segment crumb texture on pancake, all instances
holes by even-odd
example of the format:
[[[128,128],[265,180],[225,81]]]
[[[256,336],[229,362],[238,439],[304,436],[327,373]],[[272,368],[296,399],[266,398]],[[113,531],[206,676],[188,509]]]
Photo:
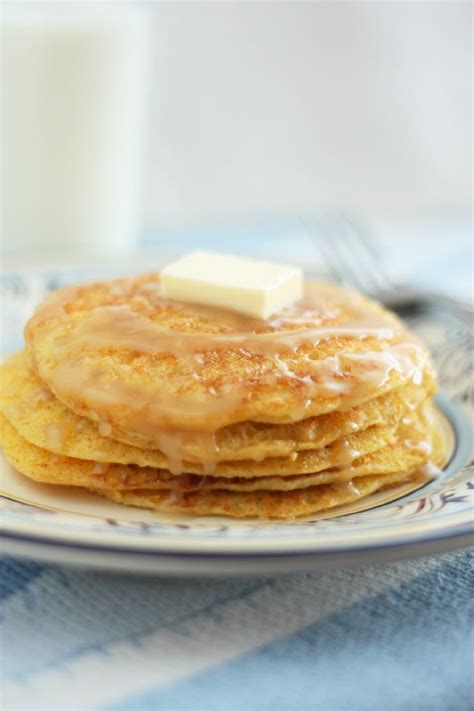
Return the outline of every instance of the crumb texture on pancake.
[[[258,421],[276,424],[292,422],[361,404],[413,381],[419,384],[423,370],[430,370],[427,352],[396,317],[362,296],[331,285],[307,285],[307,295],[301,303],[271,322],[261,322],[221,312],[162,300],[159,290],[159,275],[152,275],[66,288],[50,296],[27,324],[25,334],[39,374],[60,400],[77,413],[125,434],[153,442],[156,428],[183,428],[199,431],[214,431],[235,422]]]
[[[17,469],[34,480],[45,483],[85,487],[91,489],[127,490],[140,488],[145,489],[169,489],[175,491],[199,491],[203,492],[221,489],[244,492],[261,490],[288,491],[317,485],[366,476],[412,470],[417,466],[421,466],[426,458],[423,448],[418,446],[419,442],[429,441],[432,449],[432,459],[440,465],[445,455],[438,433],[425,421],[424,429],[420,427],[417,435],[413,434],[412,447],[408,448],[401,442],[389,437],[390,444],[381,444],[379,448],[364,455],[359,454],[348,466],[329,466],[308,474],[278,475],[273,467],[269,468],[266,476],[252,477],[247,473],[243,476],[173,475],[168,470],[150,467],[97,462],[58,455],[36,446],[24,439],[6,419],[0,415],[2,442],[6,458]]]
[[[39,377],[27,352],[21,352],[10,357],[0,367],[2,386],[0,394],[0,409],[22,436],[32,443],[56,453],[82,459],[169,468],[169,460],[163,452],[123,441],[123,437],[112,429],[108,438],[101,435],[96,425],[86,418],[81,418],[56,398]],[[345,412],[334,412],[288,424],[278,425],[250,422],[238,423],[218,430],[215,435],[216,451],[211,458],[216,462],[247,460],[261,461],[266,458],[291,456],[295,452],[322,449],[341,437],[378,425],[394,426],[408,410],[418,407],[434,390],[434,379],[427,373],[421,385],[409,384],[384,396],[376,397],[364,405],[356,406]],[[180,443],[179,455],[189,465],[182,468],[186,471],[201,471],[199,467],[190,468],[191,463],[200,463],[209,458],[209,452],[199,437],[187,436]]]
[[[245,493],[220,490],[209,492],[198,491],[186,493],[164,491],[152,492],[146,490],[126,491],[98,490],[94,492],[117,503],[151,509],[163,512],[179,512],[200,515],[224,515],[241,518],[278,519],[292,520],[356,501],[394,483],[399,484],[407,480],[413,473],[406,471],[353,479],[349,482],[339,482],[286,492],[274,491],[261,491]]]
[[[437,385],[426,349],[395,316],[362,296],[331,285],[307,284],[303,300],[267,322],[220,309],[173,302],[162,298],[158,274],[64,288],[51,294],[32,316],[25,330],[27,349],[8,358],[0,367],[0,434],[6,458],[18,471],[40,483],[85,488],[119,503],[162,511],[289,520],[351,503],[379,491],[423,476],[428,464],[443,466],[447,447],[433,415],[432,397]]]

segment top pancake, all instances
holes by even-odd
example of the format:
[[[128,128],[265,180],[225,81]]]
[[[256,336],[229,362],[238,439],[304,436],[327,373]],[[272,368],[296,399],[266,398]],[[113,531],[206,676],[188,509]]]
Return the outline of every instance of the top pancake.
[[[62,289],[54,293],[40,306],[26,327],[26,335],[39,375],[62,402],[78,414],[100,423],[102,434],[116,433],[137,443],[159,446],[156,436],[157,429],[183,429],[211,432],[230,424],[249,420],[270,423],[288,423],[338,410],[345,410],[412,382],[420,384],[425,370],[430,371],[427,353],[394,316],[363,297],[334,286],[307,285],[304,299],[272,321],[262,321],[207,307],[174,303],[161,299],[157,274]]]

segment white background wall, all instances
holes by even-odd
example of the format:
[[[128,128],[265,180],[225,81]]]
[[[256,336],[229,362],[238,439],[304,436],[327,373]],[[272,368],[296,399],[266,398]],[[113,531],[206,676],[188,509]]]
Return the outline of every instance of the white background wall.
[[[472,4],[468,2],[171,2],[150,4],[154,29],[153,109],[146,165],[146,223],[152,227],[272,215],[303,215],[321,208],[346,207],[371,215],[396,216],[449,213],[470,209],[472,186]]]

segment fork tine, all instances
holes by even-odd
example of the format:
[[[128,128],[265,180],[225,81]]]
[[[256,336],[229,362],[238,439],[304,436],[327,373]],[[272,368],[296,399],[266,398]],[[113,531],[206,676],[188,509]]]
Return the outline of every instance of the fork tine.
[[[366,269],[365,260],[360,259],[359,247],[351,230],[349,230],[346,223],[339,216],[334,216],[328,219],[326,232],[328,239],[323,241],[322,246],[326,259],[332,264],[333,270],[337,271],[342,282],[348,286],[370,293],[378,290],[378,285],[373,276],[373,269]]]
[[[377,289],[381,291],[388,291],[395,287],[387,275],[381,263],[380,254],[376,251],[367,226],[358,220],[348,216],[344,215],[343,219],[351,233],[352,237],[358,242],[357,254],[364,263],[366,272],[371,272],[372,278],[377,285]]]
[[[362,284],[361,276],[361,272],[358,266],[358,258],[353,256],[354,249],[337,224],[333,224],[331,230],[328,234],[329,238],[327,246],[327,252],[338,264],[341,274],[343,283],[349,286],[359,289],[362,287],[367,288],[367,283]]]
[[[366,244],[361,237],[361,231],[355,228],[353,224],[345,217],[341,217],[340,221],[341,239],[344,238],[349,260],[357,273],[360,283],[365,291],[368,291],[374,295],[378,292],[386,290],[387,286],[387,281],[382,272],[380,263],[378,259],[374,257],[368,249]]]
[[[319,231],[320,233],[316,242],[319,251],[324,261],[325,265],[328,269],[332,277],[335,281],[348,283],[348,277],[343,266],[338,258],[334,249],[334,244],[329,245],[327,238],[330,233],[330,227],[323,222],[319,222]]]
[[[323,237],[318,240],[318,245],[326,262],[337,276],[339,281],[356,288],[372,296],[380,297],[381,292],[385,292],[391,288],[389,282],[384,274],[374,249],[363,237],[364,230],[360,227],[356,226],[352,220],[342,213],[327,215],[324,222],[325,228],[322,233],[327,235],[327,239]]]
[[[373,262],[378,263],[380,256],[380,252],[375,248],[373,235],[366,222],[362,221],[358,216],[349,215],[345,213],[343,214],[344,219],[355,231],[360,242],[369,253]]]
[[[353,275],[346,269],[345,260],[340,258],[337,244],[338,240],[337,229],[333,235],[334,230],[334,226],[331,220],[325,220],[321,226],[321,234],[317,242],[320,251],[324,259],[332,274],[336,277],[337,281],[350,285],[353,285]]]

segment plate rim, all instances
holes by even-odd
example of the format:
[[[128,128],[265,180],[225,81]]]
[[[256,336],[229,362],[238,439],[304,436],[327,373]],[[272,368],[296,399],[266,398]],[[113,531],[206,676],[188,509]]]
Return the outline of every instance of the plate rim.
[[[335,525],[333,530],[326,528],[318,537],[318,528],[304,531],[302,527],[305,523],[310,527],[311,521],[295,521],[294,531],[277,531],[278,522],[268,522],[275,527],[265,535],[226,535],[225,525],[221,536],[218,524],[207,531],[195,527],[179,534],[159,529],[159,525],[147,535],[135,521],[127,531],[127,522],[115,517],[119,528],[105,527],[106,517],[90,518],[91,526],[67,526],[61,515],[48,517],[51,512],[36,506],[36,512],[43,511],[44,516],[31,516],[10,510],[0,511],[0,536],[2,552],[8,552],[9,546],[23,548],[23,556],[35,558],[35,550],[50,550],[49,560],[60,557],[70,551],[72,564],[75,555],[103,561],[103,568],[114,568],[113,561],[124,557],[137,569],[140,559],[154,560],[154,572],[165,571],[164,561],[186,562],[208,561],[210,567],[213,561],[263,562],[266,558],[275,568],[286,560],[324,560],[328,559],[349,561],[378,556],[382,558],[383,550],[390,556],[395,551],[404,551],[410,556],[414,550],[464,546],[467,537],[474,543],[474,510],[467,499],[466,507],[456,505],[424,511],[420,518],[387,516],[387,522],[377,520],[377,516],[365,526]],[[360,516],[421,500],[431,495],[440,497],[446,492],[474,494],[466,484],[470,474],[472,429],[458,400],[450,398],[441,391],[436,398],[441,410],[448,419],[455,434],[455,444],[452,457],[446,466],[440,488],[435,480],[397,499],[361,512],[337,517],[330,521],[342,520],[348,516]],[[86,267],[103,268],[103,263],[86,261],[80,264],[32,265],[25,267],[11,265],[2,271],[2,278],[12,276],[55,275],[64,271],[81,273]],[[147,255],[140,254],[136,266],[142,266]],[[61,513],[64,518],[78,516],[73,511]],[[125,268],[125,261],[120,260],[116,267]],[[282,524],[291,528],[292,521]]]
[[[113,527],[108,531],[96,531],[92,528],[69,530],[61,528],[61,523],[55,516],[57,525],[51,528],[52,522],[15,518],[15,512],[2,511],[0,533],[3,541],[20,541],[31,544],[38,544],[98,553],[119,553],[123,555],[137,555],[191,558],[248,558],[338,554],[352,554],[460,538],[474,534],[474,519],[469,505],[465,510],[449,512],[423,520],[413,521],[403,519],[382,527],[377,525],[352,532],[350,526],[324,534],[325,542],[318,544],[317,529],[309,533],[299,533],[296,525],[294,534],[263,537],[204,536],[195,530],[184,535],[154,533],[149,536],[126,530],[118,531]],[[436,397],[437,404],[451,425],[455,436],[455,446],[453,454],[446,466],[451,475],[461,472],[470,459],[470,446],[464,452],[460,445],[471,436],[471,427],[459,404],[441,391]],[[359,513],[350,515],[356,516],[419,499],[421,493],[436,482],[435,480],[404,497]],[[73,512],[64,515],[74,517]],[[97,521],[105,521],[100,516]]]
[[[226,558],[240,559],[251,558],[274,558],[302,556],[313,556],[331,554],[337,555],[400,548],[413,545],[427,544],[438,541],[447,541],[459,538],[471,537],[474,544],[474,522],[464,522],[450,527],[448,535],[443,531],[433,532],[429,535],[415,535],[406,537],[389,542],[379,541],[368,544],[364,542],[360,545],[349,548],[345,546],[336,547],[330,546],[314,548],[288,548],[256,550],[251,548],[247,550],[205,550],[201,548],[195,551],[174,549],[129,547],[120,545],[107,546],[40,536],[31,537],[20,533],[2,532],[2,539],[18,541],[33,544],[40,544],[54,547],[100,553],[110,553],[124,555],[133,555],[137,554],[148,557],[211,558],[216,560]]]

